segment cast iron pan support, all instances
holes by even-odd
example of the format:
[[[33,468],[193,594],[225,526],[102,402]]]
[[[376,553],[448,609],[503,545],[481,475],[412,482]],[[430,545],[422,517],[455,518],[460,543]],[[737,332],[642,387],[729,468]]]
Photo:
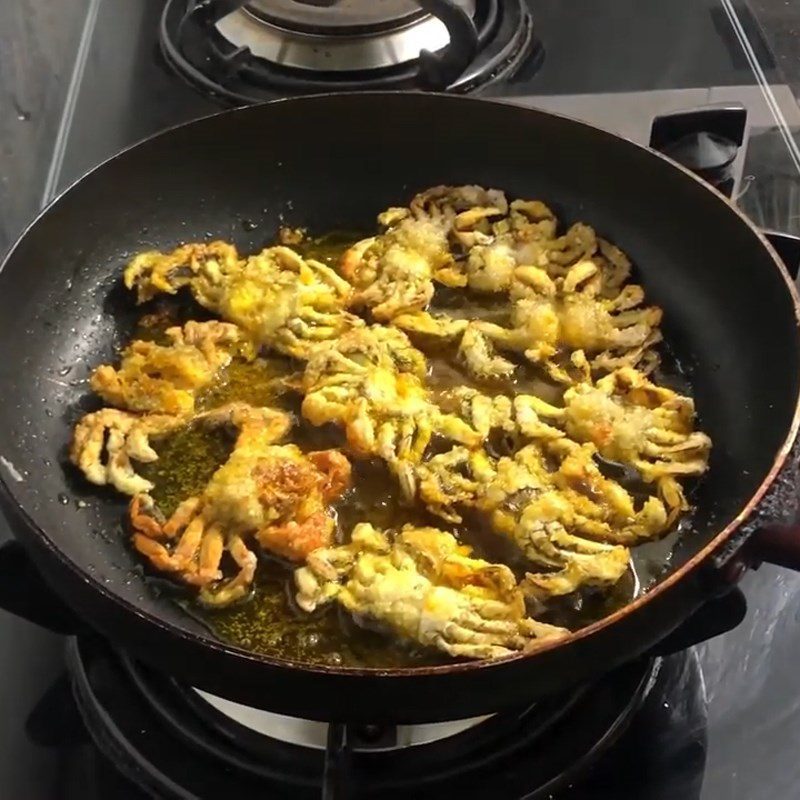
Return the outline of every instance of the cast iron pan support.
[[[322,800],[338,800],[352,796],[348,784],[349,778],[352,773],[349,762],[350,762],[349,726],[344,723],[329,723],[328,730],[322,784]]]
[[[464,71],[474,58],[478,47],[478,34],[472,19],[465,11],[452,0],[416,0],[417,4],[425,11],[437,17],[447,28],[450,39],[449,46],[439,53],[433,53],[427,50],[421,50],[419,58],[420,64],[419,78],[422,88],[438,91],[447,89]]]

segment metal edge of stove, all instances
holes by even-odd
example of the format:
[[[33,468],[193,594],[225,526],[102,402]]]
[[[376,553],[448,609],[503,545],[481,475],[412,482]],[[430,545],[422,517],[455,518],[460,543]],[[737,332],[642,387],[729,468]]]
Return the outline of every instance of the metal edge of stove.
[[[235,722],[265,736],[276,737],[279,729],[281,739],[294,744],[312,747],[323,750],[326,748],[326,740],[327,724],[280,715],[254,708],[219,697],[199,689],[191,689],[215,709]],[[436,723],[397,726],[397,747],[412,747],[426,744],[439,739],[450,737],[469,729],[489,719],[492,715],[484,715],[479,717]]]
[[[65,98],[64,105],[57,129],[54,145],[43,189],[42,199],[40,204],[42,208],[49,204],[58,194],[64,156],[77,104],[81,84],[88,60],[92,38],[95,30],[102,0],[90,0],[87,9]]]

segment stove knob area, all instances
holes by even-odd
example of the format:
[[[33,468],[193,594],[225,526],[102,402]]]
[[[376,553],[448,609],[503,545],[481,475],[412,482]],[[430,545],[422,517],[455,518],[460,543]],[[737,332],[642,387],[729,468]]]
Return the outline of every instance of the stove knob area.
[[[711,106],[671,113],[656,117],[651,125],[650,147],[668,156],[690,170],[729,198],[735,197],[736,177],[734,166],[739,150],[744,143],[747,124],[747,110],[740,103],[723,106]],[[800,266],[800,237],[780,231],[764,230],[764,234],[783,262],[792,279],[797,279]]]
[[[734,165],[739,149],[744,141],[747,122],[747,111],[740,103],[723,106],[711,106],[662,115],[655,118],[651,126],[650,146],[686,167],[730,198],[734,195],[735,182]]]

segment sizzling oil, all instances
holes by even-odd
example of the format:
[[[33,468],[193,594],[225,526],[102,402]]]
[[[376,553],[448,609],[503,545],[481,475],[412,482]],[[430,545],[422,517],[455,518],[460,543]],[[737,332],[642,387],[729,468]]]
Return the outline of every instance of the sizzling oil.
[[[410,646],[356,623],[345,613],[332,606],[309,616],[295,608],[293,598],[294,588],[291,568],[271,558],[263,557],[258,572],[255,595],[250,602],[211,613],[199,611],[206,624],[220,637],[254,652],[300,662],[383,668],[443,663],[446,659],[436,651]],[[425,513],[406,506],[382,463],[357,461],[354,465],[353,487],[337,505],[337,536],[341,542],[356,522],[370,522],[378,526],[396,525],[399,520],[431,525],[434,521]]]
[[[155,485],[151,494],[161,510],[170,516],[181,501],[201,492],[215,471],[228,457],[232,448],[229,438],[221,431],[214,431],[196,426],[189,426],[159,440],[155,448],[159,457],[157,461],[139,466],[140,474]]]
[[[292,565],[261,554],[253,598],[227,609],[209,611],[185,600],[182,604],[221,638],[256,653],[300,662],[383,668],[441,663],[449,660],[438,652],[410,646],[355,623],[350,617],[333,606],[311,615],[299,612],[293,601]],[[337,541],[344,542],[356,522],[369,522],[384,529],[408,523],[448,528],[473,547],[477,556],[506,562],[521,578],[526,565],[508,542],[490,532],[481,519],[468,519],[459,527],[448,526],[425,510],[407,505],[382,461],[353,461],[353,487],[336,503]],[[229,454],[233,443],[223,434],[192,425],[158,442],[159,460],[142,468],[143,476],[155,482],[154,497],[165,512],[170,514],[179,501],[199,492]],[[300,398],[291,391],[301,366],[287,358],[275,357],[248,362],[236,361],[222,371],[216,383],[198,399],[198,407],[204,411],[235,400],[298,411]],[[551,607],[546,621],[576,629],[612,613],[654,582],[665,567],[678,532],[663,540],[633,550],[633,569],[612,590],[569,597]],[[529,364],[521,363],[514,380],[476,381],[458,366],[453,348],[426,349],[429,365],[428,384],[436,397],[444,398],[449,388],[467,385],[489,394],[530,392],[557,404],[562,392]],[[502,323],[507,319],[507,304],[475,296],[437,291],[433,307],[462,318],[480,317]],[[291,439],[306,451],[342,446],[342,433],[331,425],[316,429],[299,417]],[[299,248],[305,255],[335,266],[342,252],[359,237],[338,233],[305,242]],[[166,309],[139,328],[141,338],[160,338],[168,324],[181,324],[185,312]],[[628,476],[620,477],[624,485],[636,495],[644,489]],[[681,382],[677,368],[664,377]]]
[[[294,249],[307,259],[314,259],[323,263],[332,268],[336,268],[344,252],[361,239],[371,234],[340,230],[331,232],[317,237],[304,239],[298,244],[294,245]]]
[[[254,406],[284,406],[288,392],[286,381],[296,374],[295,364],[288,358],[258,358],[251,362],[235,360],[222,370],[216,382],[198,399],[197,406],[200,411],[215,408],[232,401],[242,401]]]

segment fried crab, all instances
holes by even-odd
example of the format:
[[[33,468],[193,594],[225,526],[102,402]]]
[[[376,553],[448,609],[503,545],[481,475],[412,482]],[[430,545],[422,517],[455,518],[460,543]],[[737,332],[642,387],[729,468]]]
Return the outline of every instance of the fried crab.
[[[459,415],[471,427],[477,431],[483,441],[493,432],[500,431],[512,441],[519,441],[523,439],[533,439],[538,440],[564,437],[563,431],[543,420],[555,408],[534,395],[518,394],[513,397],[502,395],[489,396],[471,387],[461,386],[439,393],[437,401],[442,410]]]
[[[354,307],[367,307],[377,321],[389,321],[398,315],[423,311],[431,301],[434,291],[434,281],[450,286],[462,286],[466,283],[451,251],[449,240],[450,233],[461,224],[474,224],[477,217],[505,213],[507,204],[502,192],[474,186],[438,186],[416,195],[407,208],[393,207],[379,215],[378,222],[384,230],[381,234],[358,242],[345,253],[341,262],[341,271],[356,289],[351,302]]]
[[[442,408],[460,416],[485,439],[493,431],[501,431],[515,441],[526,439],[544,441],[566,438],[578,443],[591,443],[605,460],[634,468],[645,482],[673,483],[676,476],[700,475],[707,469],[712,440],[704,433],[694,429],[695,411],[693,399],[657,384],[633,368],[621,368],[595,382],[579,383],[565,390],[562,407],[557,407],[536,396],[519,394],[512,398],[502,395],[488,396],[472,388],[462,386],[439,395],[439,403]]]
[[[140,303],[184,290],[217,319],[171,327],[156,341],[132,340],[116,365],[101,365],[91,374],[90,388],[110,406],[85,415],[75,427],[69,456],[90,482],[128,494],[133,547],[156,569],[197,590],[201,604],[224,607],[251,594],[259,549],[293,563],[298,606],[307,612],[332,604],[399,637],[462,658],[493,658],[531,649],[568,632],[529,618],[555,599],[588,589],[608,590],[630,570],[631,548],[667,534],[688,506],[680,480],[706,471],[712,441],[695,427],[693,400],[648,378],[657,365],[662,310],[645,302],[643,287],[629,282],[632,268],[626,254],[579,221],[560,231],[554,212],[540,200],[507,199],[503,192],[471,185],[442,186],[418,193],[406,207],[391,207],[378,216],[380,233],[349,246],[336,269],[310,257],[314,250],[301,229],[283,229],[277,244],[246,258],[225,242],[187,244],[168,252],[144,252],[129,262],[123,278]],[[360,521],[347,544],[335,544],[336,509],[351,483],[350,463],[341,450],[321,447],[343,444],[351,456],[384,460],[406,499],[460,529],[457,535],[430,527],[413,527],[405,516],[389,532]],[[136,467],[168,457],[169,447],[181,449],[194,427],[231,430],[233,444],[228,458],[167,516],[154,500],[155,487]],[[284,411],[247,405],[235,380],[215,381],[253,363],[263,347],[306,363],[298,365],[278,357],[286,403],[301,395],[300,413],[326,442],[310,453],[285,440],[295,420]],[[509,566],[476,558],[464,543],[473,521],[505,539],[527,573],[519,582]],[[553,383],[547,399],[514,389],[534,374]],[[620,471],[639,482],[635,491],[608,476]],[[366,508],[346,495],[342,512]],[[200,412],[224,396],[228,404]],[[159,441],[179,432],[162,450]]]
[[[102,365],[95,369],[90,379],[90,386],[103,400],[114,406],[131,411],[185,416],[194,413],[197,393],[210,385],[221,369],[228,365],[234,357],[252,358],[254,354],[251,342],[236,325],[217,321],[199,322],[189,321],[182,327],[170,327],[164,332],[169,344],[159,344],[152,341],[134,340],[123,350],[120,366]]]
[[[659,325],[663,313],[655,306],[643,307],[644,294],[640,286],[627,285],[612,297],[603,297],[603,274],[595,262],[587,260],[571,266],[563,277],[552,279],[543,268],[522,266],[516,270],[511,295],[513,301],[510,328],[479,320],[471,322],[461,341],[459,354],[471,372],[480,377],[507,377],[515,371],[515,364],[497,354],[496,348],[522,355],[529,361],[542,367],[550,378],[562,384],[590,378],[593,370],[607,370],[627,365],[649,372],[657,365],[657,357],[652,347],[661,340]]]
[[[415,341],[440,344],[460,340],[468,326],[468,321],[464,319],[455,319],[443,313],[430,313],[426,311],[400,314],[392,319],[392,325],[404,331]]]
[[[151,443],[151,439],[155,440],[177,430],[185,424],[185,419],[177,416],[158,414],[140,415],[112,408],[106,408],[84,415],[74,429],[70,450],[70,459],[91,483],[101,486],[110,485],[122,493],[132,495],[152,490],[154,484],[136,473],[132,462],[148,463],[157,460],[158,456]]]
[[[605,275],[607,288],[621,285],[630,272],[630,263],[620,250],[597,236],[592,228],[582,223],[574,223],[563,235],[557,235],[557,218],[546,204],[537,200],[517,199],[509,203],[503,191],[471,185],[449,186],[432,187],[414,196],[408,207],[392,207],[379,215],[378,221],[384,232],[355,244],[342,258],[342,272],[357,287],[353,302],[370,307],[376,319],[386,321],[400,314],[423,310],[432,299],[435,282],[453,288],[467,287],[478,292],[506,292],[512,286],[516,267],[534,266],[545,269],[551,277],[558,277],[577,262],[591,258]]]
[[[350,328],[363,325],[363,320],[344,310],[351,294],[351,285],[329,267],[313,259],[305,259],[286,246],[269,247],[255,255],[241,260],[233,246],[220,242],[206,244],[185,245],[168,254],[152,251],[136,256],[125,270],[124,279],[127,287],[136,290],[138,302],[143,302],[162,292],[173,294],[183,287],[188,287],[196,301],[208,310],[237,325],[257,344],[300,359],[308,358],[316,343],[334,339]]]
[[[398,477],[404,490],[409,497],[414,495],[412,466],[421,462],[434,434],[474,447],[479,441],[479,434],[456,415],[443,413],[431,400],[422,380],[427,368],[423,354],[414,348],[405,334],[394,328],[376,325],[351,331],[314,353],[308,363],[303,378],[302,415],[316,426],[332,422],[343,427],[350,447],[361,456],[380,456]]]
[[[334,601],[355,616],[368,619],[399,636],[422,645],[436,648],[452,656],[475,659],[500,657],[534,649],[542,643],[569,635],[565,629],[539,622],[527,617],[524,598],[511,570],[503,564],[495,564],[470,556],[470,548],[459,544],[453,535],[437,529],[405,526],[394,538],[366,523],[355,526],[350,544],[314,551],[295,573],[298,605],[307,612]]]
[[[561,235],[557,235],[558,222],[552,210],[540,200],[520,199],[507,203],[503,194],[492,189],[495,202],[494,208],[477,207],[458,216],[449,237],[458,255],[456,260],[463,273],[461,280],[448,285],[467,286],[474,291],[494,293],[510,291],[515,281],[517,267],[536,267],[544,270],[552,278],[563,277],[569,268],[581,261],[592,260],[602,275],[602,289],[604,296],[611,296],[630,275],[631,264],[623,252],[595,234],[591,227],[581,222],[574,223]]]
[[[291,420],[282,412],[234,403],[199,416],[196,424],[233,427],[238,433],[230,458],[215,472],[202,493],[184,500],[167,520],[163,516],[149,494],[136,494],[131,501],[129,514],[133,533],[133,546],[159,570],[173,574],[182,582],[199,587],[201,603],[224,606],[248,594],[257,563],[249,544],[251,539],[267,551],[293,561],[301,561],[312,551],[331,544],[335,524],[330,504],[350,486],[350,463],[338,450],[304,453],[294,444],[275,444],[287,433]],[[225,579],[220,564],[226,551],[238,568],[234,576]]]
[[[578,442],[589,442],[596,446],[600,454],[608,460],[634,467],[646,482],[661,481],[680,475],[700,475],[707,469],[711,440],[705,433],[694,430],[695,409],[693,400],[666,387],[656,385],[645,376],[631,368],[622,368],[592,383],[581,383],[565,391],[563,408],[556,408],[542,401],[536,403],[537,416],[562,426],[567,436]]]
[[[551,571],[526,576],[527,592],[541,601],[586,587],[605,587],[615,584],[627,570],[631,558],[628,548],[668,533],[687,504],[678,484],[669,478],[659,485],[660,496],[650,496],[637,508],[633,497],[618,483],[604,476],[595,462],[596,450],[592,444],[579,445],[563,436],[527,445],[509,457],[493,458],[483,450],[457,447],[431,458],[416,469],[420,499],[430,511],[453,523],[462,521],[461,509],[471,508],[486,515],[493,531],[514,541],[529,561]]]

